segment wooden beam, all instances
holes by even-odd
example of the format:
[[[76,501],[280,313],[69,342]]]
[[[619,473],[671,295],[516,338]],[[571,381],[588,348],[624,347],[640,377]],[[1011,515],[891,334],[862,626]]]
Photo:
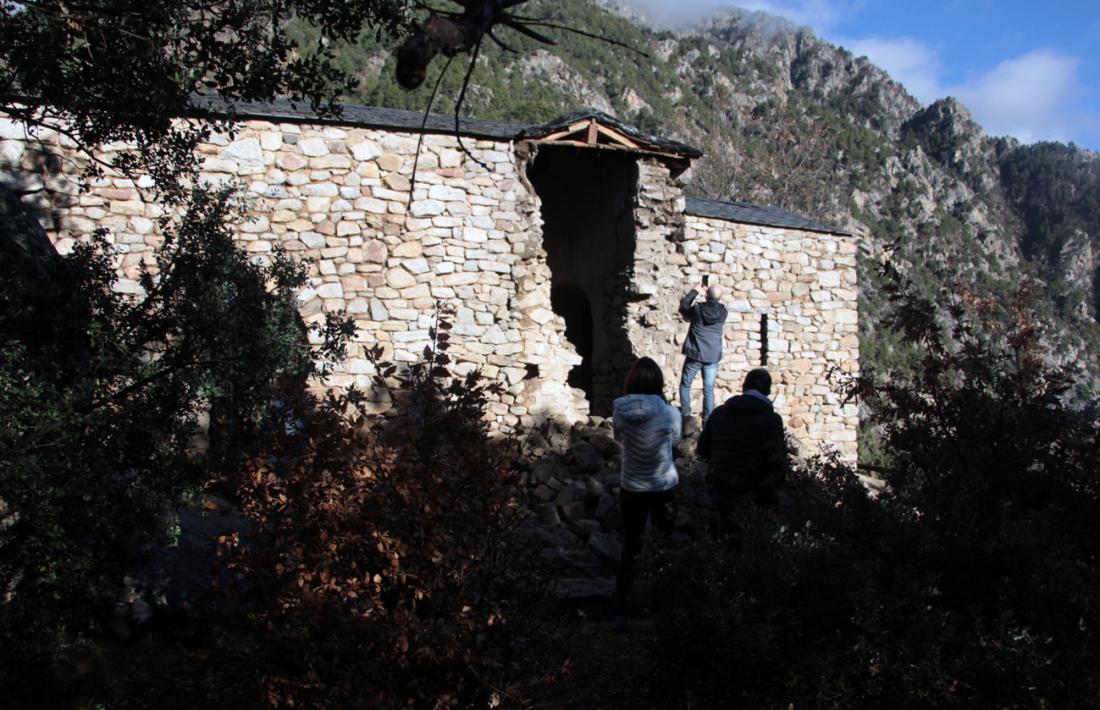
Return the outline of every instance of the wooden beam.
[[[685,155],[641,148],[630,148],[624,145],[602,144],[591,144],[577,140],[558,140],[530,139],[533,144],[545,144],[557,146],[564,146],[615,151],[645,155],[669,160],[682,161],[688,160]]]
[[[637,143],[628,138],[623,134],[615,130],[601,125],[597,126],[599,132],[604,135],[621,144],[633,149],[645,149]]]
[[[600,147],[617,148],[667,159],[685,159],[683,155],[661,150],[643,140],[636,140],[615,129],[602,125],[595,119],[585,119],[573,123],[565,128],[531,140],[536,143],[549,143],[582,147]],[[598,143],[600,134],[616,145]]]
[[[577,130],[570,127],[566,129],[551,133],[536,140],[545,141],[553,141],[578,132]]]
[[[560,139],[564,137],[579,133],[586,130],[591,133],[594,120],[583,120],[585,121],[574,122],[564,129],[545,135],[538,139],[544,141],[552,141]]]
[[[586,143],[593,145],[597,144],[598,138],[599,126],[595,120],[590,120],[587,127]]]
[[[616,149],[616,146],[592,145],[586,143],[578,140],[555,140],[553,141],[539,140],[532,141],[537,144],[545,144],[557,146],[565,146],[583,148],[603,148]]]

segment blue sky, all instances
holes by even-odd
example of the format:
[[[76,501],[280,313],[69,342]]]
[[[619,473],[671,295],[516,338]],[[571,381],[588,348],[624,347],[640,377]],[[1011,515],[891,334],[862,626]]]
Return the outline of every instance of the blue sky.
[[[697,20],[716,9],[735,6],[768,12],[813,29],[818,36],[871,59],[925,104],[950,94],[965,103],[990,135],[1012,135],[1023,141],[1060,140],[1100,151],[1100,0],[921,0],[740,0],[623,0],[662,24]]]

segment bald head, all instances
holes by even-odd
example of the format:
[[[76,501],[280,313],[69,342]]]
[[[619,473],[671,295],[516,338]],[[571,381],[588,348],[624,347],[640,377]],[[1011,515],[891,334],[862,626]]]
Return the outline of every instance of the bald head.
[[[720,300],[722,296],[722,290],[720,285],[714,284],[707,288],[706,296],[707,300],[716,301]]]

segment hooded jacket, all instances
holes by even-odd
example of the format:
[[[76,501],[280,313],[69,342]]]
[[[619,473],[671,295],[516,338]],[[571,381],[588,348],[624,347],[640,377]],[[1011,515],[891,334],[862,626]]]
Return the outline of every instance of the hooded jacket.
[[[773,501],[775,489],[780,486],[787,467],[787,457],[782,418],[774,410],[770,401],[762,395],[745,393],[731,398],[715,409],[707,420],[698,442],[697,453],[710,464],[707,479],[712,491],[720,495],[735,495],[753,493],[759,503],[766,505]]]
[[[699,304],[694,303],[699,291],[692,289],[680,302],[679,311],[682,316],[691,322],[688,333],[681,351],[688,359],[707,364],[719,363],[722,355],[724,325],[728,314],[726,307],[718,301],[709,299]]]
[[[672,488],[678,484],[678,474],[674,464],[672,448],[681,439],[681,418],[679,412],[658,395],[640,394],[630,394],[613,400],[613,421],[615,436],[623,445],[621,476],[621,485],[624,490],[647,492],[664,491]]]

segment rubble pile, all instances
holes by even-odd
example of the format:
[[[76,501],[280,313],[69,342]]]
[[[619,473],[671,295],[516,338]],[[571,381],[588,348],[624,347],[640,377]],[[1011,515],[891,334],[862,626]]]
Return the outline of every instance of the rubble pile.
[[[571,426],[550,422],[539,430],[529,432],[526,439],[527,467],[522,477],[528,489],[532,514],[521,530],[538,552],[539,559],[555,579],[554,594],[560,600],[576,600],[595,597],[610,597],[614,589],[615,574],[622,551],[622,519],[618,501],[622,447],[614,437],[610,419],[594,416]],[[679,512],[673,544],[688,541],[693,522],[687,511],[693,506],[706,503],[703,481],[703,466],[693,457],[699,429],[689,419],[684,438],[675,448],[675,462],[681,481],[678,490]]]

